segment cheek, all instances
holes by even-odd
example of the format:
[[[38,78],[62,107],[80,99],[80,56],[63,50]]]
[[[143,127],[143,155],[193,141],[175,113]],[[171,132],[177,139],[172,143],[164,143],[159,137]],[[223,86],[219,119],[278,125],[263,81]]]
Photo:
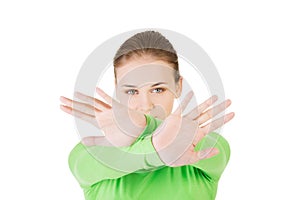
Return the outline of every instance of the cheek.
[[[124,91],[120,90],[116,90],[116,97],[119,102],[124,105],[129,106],[129,105],[132,100],[131,96],[125,93]]]
[[[136,97],[135,99],[135,96],[127,95],[125,95],[123,94],[118,100],[120,101],[120,103],[128,107],[128,108],[135,109],[136,109],[136,108],[139,103]]]
[[[128,97],[126,102],[125,102],[128,107],[132,109],[136,109],[136,108],[138,104],[138,103],[135,97],[131,96],[132,97]]]
[[[171,113],[173,107],[174,97],[172,94],[167,94],[169,95],[164,95],[160,96],[155,99],[156,102],[154,103],[157,105],[159,105],[166,111],[164,112]]]
[[[128,105],[128,95],[123,95],[125,94],[119,91],[116,91],[116,99],[123,105],[129,106]]]

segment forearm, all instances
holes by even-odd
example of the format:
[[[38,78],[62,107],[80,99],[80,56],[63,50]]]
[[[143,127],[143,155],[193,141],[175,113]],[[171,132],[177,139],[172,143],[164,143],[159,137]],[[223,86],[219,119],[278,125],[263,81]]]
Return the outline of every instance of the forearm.
[[[89,187],[95,183],[107,179],[115,179],[122,176],[126,175],[127,173],[123,171],[116,170],[112,168],[106,163],[100,160],[99,155],[95,152],[96,148],[91,148],[86,146],[79,142],[73,149],[70,154],[68,159],[69,167],[72,173],[82,187]]]
[[[161,122],[156,120],[151,116],[144,116],[147,123],[139,137],[135,140],[133,144],[127,147],[92,146],[88,147],[80,143],[71,151],[69,158],[69,165],[73,174],[82,187],[87,187],[97,182],[107,179],[115,179],[134,172],[142,172],[154,170],[163,166],[165,166],[157,154],[153,146],[151,138],[154,131]]]

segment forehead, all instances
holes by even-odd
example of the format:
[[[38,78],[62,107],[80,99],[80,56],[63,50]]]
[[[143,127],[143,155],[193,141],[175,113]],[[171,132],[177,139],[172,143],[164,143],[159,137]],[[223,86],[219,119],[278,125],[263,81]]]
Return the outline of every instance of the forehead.
[[[150,84],[161,82],[165,82],[168,85],[174,85],[175,82],[174,77],[174,69],[169,65],[163,62],[156,62],[154,63],[140,64],[140,63],[129,65],[123,66],[119,68],[117,68],[117,82],[118,86],[121,86],[125,84],[128,85],[132,85],[141,87],[145,85]]]

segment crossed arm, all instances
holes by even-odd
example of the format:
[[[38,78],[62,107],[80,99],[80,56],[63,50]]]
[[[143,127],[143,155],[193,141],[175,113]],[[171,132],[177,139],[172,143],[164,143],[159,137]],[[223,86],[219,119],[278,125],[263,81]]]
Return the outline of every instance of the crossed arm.
[[[200,128],[198,124],[202,124],[213,117],[212,113],[216,114],[230,105],[227,101],[215,107],[216,112],[212,112],[212,109],[205,111],[215,100],[209,99],[186,115],[181,117],[181,111],[179,108],[164,121],[156,119],[149,115],[144,115],[146,118],[146,126],[142,128],[142,123],[138,123],[140,128],[130,129],[133,133],[133,137],[126,136],[122,141],[126,141],[128,144],[116,144],[116,135],[110,137],[110,131],[118,132],[111,122],[102,123],[98,121],[95,125],[106,124],[108,128],[104,130],[106,136],[87,138],[83,142],[89,145],[84,145],[80,143],[71,151],[69,158],[69,165],[72,172],[82,187],[87,187],[97,182],[107,179],[115,179],[134,172],[143,171],[155,170],[165,166],[175,167],[177,166],[190,165],[199,169],[206,173],[211,178],[217,180],[227,164],[229,157],[229,146],[225,139],[219,135],[211,132],[233,118],[232,112]],[[69,115],[79,116],[77,112],[72,106],[80,103],[70,100],[64,99],[63,103],[69,103]],[[98,113],[102,114],[102,118],[111,111],[107,103],[106,106],[107,110],[100,106]],[[186,97],[181,106],[184,110],[192,95]],[[213,148],[204,149],[207,142],[213,144]],[[103,98],[111,102],[112,100],[102,91]],[[84,119],[87,121],[92,121],[89,114],[89,118]],[[79,104],[81,108],[86,107],[86,105]],[[102,144],[114,143],[112,146]],[[135,116],[141,119],[140,115]],[[94,112],[98,108],[93,108]],[[98,117],[94,116],[94,120]],[[111,116],[106,118],[111,119]],[[139,119],[138,122],[143,122]],[[86,99],[92,97],[85,97]]]
[[[108,179],[115,179],[137,171],[150,171],[165,166],[163,162],[161,161],[152,144],[152,134],[159,122],[154,120],[152,116],[147,116],[147,124],[140,137],[131,145],[127,147],[99,146],[86,146],[81,143],[77,144],[71,152],[69,156],[69,167],[75,177],[82,187],[86,187],[103,180]]]

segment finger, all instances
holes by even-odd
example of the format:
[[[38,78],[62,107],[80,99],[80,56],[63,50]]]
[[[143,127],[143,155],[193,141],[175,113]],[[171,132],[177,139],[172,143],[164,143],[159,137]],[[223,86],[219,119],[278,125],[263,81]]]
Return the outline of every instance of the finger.
[[[194,147],[198,144],[198,142],[202,140],[206,135],[206,132],[202,129],[204,128],[198,127],[197,131],[193,139],[193,142],[192,143]]]
[[[209,133],[215,130],[223,125],[232,119],[234,115],[234,113],[230,113],[222,117],[221,117],[202,127],[198,127],[198,129],[197,133],[194,138],[193,141],[194,146],[196,146],[200,140],[201,140]]]
[[[62,110],[67,113],[70,114],[72,114],[72,109],[69,107],[64,105],[60,105],[61,110]]]
[[[71,107],[72,107],[72,100],[66,97],[62,96],[60,96],[60,101],[65,104]]]
[[[71,100],[71,99],[65,97],[61,97],[61,102],[72,108],[87,114],[91,115],[95,115],[95,111],[100,112],[102,111],[88,104],[83,103]]]
[[[105,137],[106,136],[88,136],[90,137],[86,137],[82,138],[81,142],[86,146],[113,146]]]
[[[195,120],[200,114],[210,106],[217,101],[218,97],[215,95],[213,95],[213,96],[206,100],[201,104],[195,108],[183,117],[187,117],[187,118]]]
[[[231,101],[229,100],[227,100],[210,109],[203,113],[197,118],[194,120],[198,120],[197,121],[199,125],[204,123],[209,120],[213,118],[217,115],[223,111],[231,105]]]
[[[202,151],[193,152],[193,153],[190,160],[189,159],[189,164],[193,164],[201,160],[205,159],[210,158],[218,154],[219,152],[220,151],[216,148],[208,148],[210,149],[200,150]]]
[[[204,159],[210,158],[218,154],[219,152],[220,151],[216,148],[210,148],[208,149],[207,149],[199,151],[193,153],[189,162],[191,164],[192,164]]]
[[[194,94],[193,91],[191,91],[187,93],[183,100],[174,112],[175,115],[181,115],[181,114],[185,109],[192,98]]]
[[[202,150],[197,153],[199,158],[200,158],[200,160],[209,158],[218,154],[219,152],[220,151],[216,148],[210,148]]]
[[[110,105],[103,102],[97,99],[84,94],[79,92],[75,92],[74,95],[81,100],[84,101],[88,102],[89,104],[94,106],[101,110],[106,110],[111,108],[111,106]]]
[[[113,98],[111,97],[107,94],[101,89],[98,87],[96,87],[96,92],[107,102],[108,102],[111,106],[113,102]]]
[[[94,115],[90,115],[77,110],[72,108],[72,107],[67,106],[63,105],[60,105],[60,108],[65,112],[73,116],[88,122],[95,126],[95,127],[99,128],[99,126],[96,120],[95,121],[95,117]]]
[[[226,123],[233,119],[233,118],[235,114],[232,112],[228,114],[226,114],[226,115],[219,118],[213,121],[202,127],[199,127],[205,132],[203,133],[207,134],[219,128],[225,124]]]

